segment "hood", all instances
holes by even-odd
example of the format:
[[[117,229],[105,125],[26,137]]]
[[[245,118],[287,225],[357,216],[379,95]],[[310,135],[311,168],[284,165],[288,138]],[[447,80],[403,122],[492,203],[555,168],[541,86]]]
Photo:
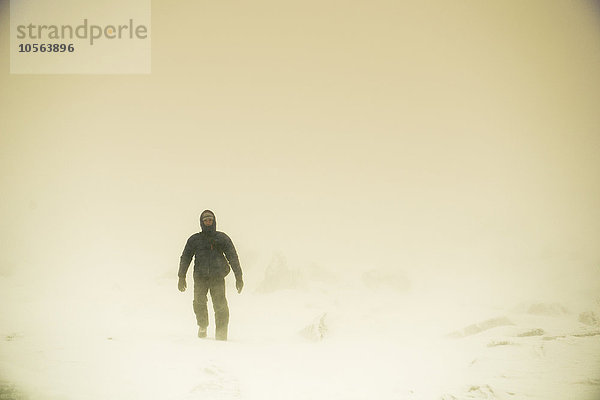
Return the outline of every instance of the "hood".
[[[204,232],[215,232],[216,230],[216,217],[214,213],[210,210],[204,210],[201,214],[200,218],[200,222],[201,230]],[[207,214],[211,214],[213,217],[213,223],[210,227],[205,225],[202,221],[202,217]]]

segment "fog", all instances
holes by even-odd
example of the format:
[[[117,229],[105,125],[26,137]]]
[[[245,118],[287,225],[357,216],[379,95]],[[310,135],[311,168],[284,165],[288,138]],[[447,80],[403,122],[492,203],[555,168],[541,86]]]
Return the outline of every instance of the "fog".
[[[73,268],[132,269],[141,273],[174,270],[185,239],[198,228],[198,213],[206,207],[215,208],[221,228],[233,237],[248,268],[257,267],[278,250],[299,264],[314,262],[342,271],[351,268],[401,269],[411,273],[450,276],[471,275],[485,281],[498,274],[553,290],[572,278],[581,284],[597,282],[598,267],[600,164],[597,157],[600,46],[598,13],[589,2],[550,6],[544,3],[485,5],[467,2],[453,7],[379,2],[372,4],[262,4],[189,4],[172,7],[154,5],[152,75],[32,76],[2,75],[2,159],[3,275],[25,270],[54,277]],[[8,35],[5,11],[2,35]]]
[[[149,296],[138,280],[167,279],[175,299],[179,256],[188,237],[199,230],[199,212],[210,207],[217,216],[217,228],[231,236],[239,253],[247,288],[232,307],[259,290],[272,259],[283,256],[289,269],[309,280],[312,274],[327,274],[333,294],[351,277],[373,272],[406,278],[407,291],[441,302],[461,299],[468,302],[513,306],[522,301],[594,304],[600,289],[600,72],[600,8],[592,1],[550,3],[541,1],[488,3],[356,2],[204,2],[152,3],[152,73],[148,75],[9,75],[8,70],[8,1],[2,1],[0,51],[5,67],[0,76],[0,214],[2,218],[0,274],[6,281],[52,288],[39,294],[74,299],[87,290],[100,292],[114,283]],[[11,299],[1,302],[5,321],[16,317],[23,309]],[[161,308],[158,318],[173,311]],[[28,298],[41,302],[35,291]],[[107,307],[119,307],[106,298]]]

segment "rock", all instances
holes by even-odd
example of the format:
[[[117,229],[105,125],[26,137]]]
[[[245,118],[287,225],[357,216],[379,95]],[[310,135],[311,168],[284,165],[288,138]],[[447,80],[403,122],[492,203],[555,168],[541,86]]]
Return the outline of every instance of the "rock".
[[[373,269],[366,272],[362,275],[362,282],[368,287],[372,289],[389,289],[400,292],[407,292],[410,288],[410,280],[400,271],[391,272],[378,269]]]
[[[484,331],[501,326],[515,325],[514,323],[505,317],[499,317],[497,318],[489,319],[476,324],[470,325],[466,327],[461,330],[450,333],[447,337],[459,338],[477,334]]]
[[[4,381],[0,381],[0,399],[5,400],[3,399],[12,400],[25,400],[28,398],[13,384],[11,384]]]
[[[512,345],[516,344],[508,341],[493,341],[489,343],[488,342],[487,347],[494,347],[510,345]]]
[[[300,334],[309,340],[314,341],[320,341],[324,339],[328,332],[328,328],[326,319],[327,317],[327,313],[323,313],[322,315],[316,318],[313,322],[303,329],[301,330]]]
[[[539,328],[535,329],[534,329],[518,334],[517,337],[526,337],[537,336],[541,336],[545,334],[545,332],[543,329]]]
[[[545,303],[534,303],[529,306],[526,312],[529,314],[544,316],[558,316],[568,314],[568,310],[560,304],[556,303],[549,304]]]
[[[600,326],[600,320],[597,315],[593,312],[589,311],[590,312],[586,312],[580,313],[578,317],[578,321],[586,325],[595,327]]]
[[[275,254],[265,272],[265,276],[258,288],[259,292],[267,293],[287,289],[293,289],[298,287],[300,282],[300,278],[298,273],[287,266],[287,262],[284,256],[280,254]]]

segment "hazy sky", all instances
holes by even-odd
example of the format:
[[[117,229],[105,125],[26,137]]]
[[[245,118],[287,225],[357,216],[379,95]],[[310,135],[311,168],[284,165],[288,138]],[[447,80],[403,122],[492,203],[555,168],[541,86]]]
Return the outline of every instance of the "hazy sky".
[[[299,265],[315,262],[341,271],[347,268],[389,268],[445,275],[457,270],[485,278],[518,271],[530,283],[544,271],[549,287],[567,277],[589,284],[600,281],[600,10],[590,1],[421,2],[417,1],[289,1],[153,3],[152,13],[152,75],[9,75],[7,0],[3,0],[0,18],[0,53],[4,61],[0,81],[0,214],[2,218],[0,272],[6,274],[21,270],[69,272],[73,267],[108,270],[127,268],[142,273],[172,270],[174,278],[185,239],[198,229],[198,214],[207,207],[216,211],[218,227],[231,235],[250,271],[279,250]]]

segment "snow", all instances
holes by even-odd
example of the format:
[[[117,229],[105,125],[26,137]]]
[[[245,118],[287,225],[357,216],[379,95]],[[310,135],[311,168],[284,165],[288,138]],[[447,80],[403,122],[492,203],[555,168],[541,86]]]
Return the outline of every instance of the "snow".
[[[152,43],[153,74],[145,76],[0,74],[0,214],[4,229],[0,230],[0,400],[215,399],[430,399],[600,400],[600,112],[600,25],[590,1],[538,2],[477,2],[450,7],[448,2],[263,2],[152,2],[152,21],[157,30]],[[198,211],[214,209],[221,229],[234,240],[245,274],[244,293],[235,293],[232,276],[227,280],[231,319],[228,343],[214,341],[214,324],[207,339],[197,339],[190,278],[186,294],[176,290],[177,263],[186,239],[198,229]],[[14,2],[0,2],[0,25],[8,36],[10,9]]]
[[[176,277],[136,277],[132,272],[104,276],[98,272],[83,271],[55,280],[38,280],[17,275],[0,279],[4,312],[1,319],[0,366],[3,398],[60,399],[252,399],[278,398],[293,399],[566,399],[597,400],[600,396],[600,327],[594,318],[598,304],[591,301],[588,309],[574,310],[557,303],[511,303],[502,307],[485,305],[481,301],[461,302],[439,288],[430,291],[411,289],[404,279],[401,285],[384,286],[373,284],[373,273],[360,273],[334,283],[315,280],[266,291],[259,277],[249,278],[244,292],[239,296],[233,289],[233,279],[228,279],[228,296],[231,310],[230,341],[214,341],[214,325],[209,326],[209,338],[198,340],[191,306],[192,290],[182,294],[176,290]]]

